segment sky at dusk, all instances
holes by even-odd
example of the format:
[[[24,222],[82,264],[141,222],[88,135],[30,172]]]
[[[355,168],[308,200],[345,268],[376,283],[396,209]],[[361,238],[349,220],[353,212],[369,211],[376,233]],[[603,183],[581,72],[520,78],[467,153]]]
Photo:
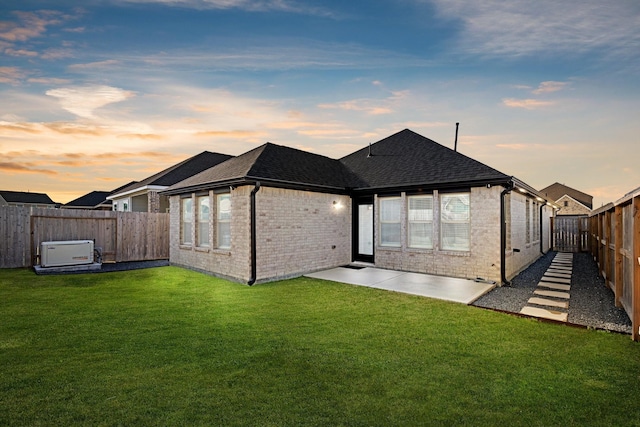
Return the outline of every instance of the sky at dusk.
[[[539,189],[558,181],[594,196],[594,208],[617,199],[640,185],[640,3],[636,0],[506,0],[395,0],[391,1],[276,0],[3,0],[0,6],[0,190],[43,192],[63,204],[93,190],[109,191],[133,180],[139,180],[205,150],[237,156],[268,141],[338,158],[406,128],[453,148],[456,122],[460,122],[458,150],[506,174],[514,176]]]

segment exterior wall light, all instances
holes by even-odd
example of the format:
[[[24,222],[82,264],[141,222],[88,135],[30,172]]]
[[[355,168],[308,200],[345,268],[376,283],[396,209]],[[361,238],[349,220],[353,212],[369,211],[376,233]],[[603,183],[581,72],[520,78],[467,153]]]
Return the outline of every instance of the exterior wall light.
[[[339,201],[333,201],[333,208],[337,210],[339,210],[343,208],[343,206],[341,202]]]

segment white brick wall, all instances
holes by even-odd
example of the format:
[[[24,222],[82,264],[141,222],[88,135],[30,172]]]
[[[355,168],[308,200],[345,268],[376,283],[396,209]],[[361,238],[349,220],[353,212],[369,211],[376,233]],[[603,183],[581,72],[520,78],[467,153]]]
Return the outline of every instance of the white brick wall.
[[[249,279],[251,274],[250,265],[250,218],[249,195],[254,186],[241,186],[231,192],[231,208],[232,212],[231,233],[231,249],[201,248],[180,245],[180,196],[171,196],[170,201],[170,263],[210,273],[233,280],[246,283]],[[211,215],[215,219],[215,196],[210,192],[212,210]],[[215,230],[210,226],[210,241],[215,247]],[[197,227],[194,222],[194,234]],[[196,241],[194,236],[191,241]]]
[[[262,281],[290,277],[313,271],[331,268],[347,264],[351,261],[351,223],[352,215],[350,198],[346,196],[274,188],[262,187],[256,196],[257,216],[257,280]],[[334,201],[339,203],[340,208],[335,208]]]
[[[542,240],[543,251],[548,251],[550,247],[549,232],[550,222],[550,218],[552,211],[550,207],[544,207],[542,215],[543,220],[543,224],[539,238],[534,235],[534,224],[530,224],[531,236],[531,241],[527,244],[526,237],[526,196],[516,191],[512,191],[509,196],[511,206],[510,215],[507,219],[507,226],[511,228],[511,239],[506,252],[506,273],[507,279],[511,279],[541,256],[540,247],[540,237]],[[533,221],[537,216],[533,214],[533,209],[540,210],[539,205],[533,205],[534,199],[529,198],[530,202],[529,207],[531,210],[530,220]]]
[[[257,283],[300,275],[308,272],[331,268],[350,263],[352,255],[352,205],[349,196],[280,189],[263,186],[256,195],[257,225]],[[440,202],[438,191],[434,192],[434,249],[430,250],[408,248],[406,234],[407,222],[404,210],[402,226],[402,244],[401,248],[375,247],[375,267],[473,279],[480,278],[500,282],[500,195],[502,187],[496,186],[489,188],[481,187],[470,189],[470,210],[471,232],[470,250],[462,252],[440,250],[439,208]],[[180,245],[180,196],[171,196],[171,226],[170,261],[174,264],[212,273],[219,276],[246,283],[251,276],[250,255],[250,193],[254,186],[241,186],[231,192],[232,218],[231,228],[232,244],[229,250],[207,249]],[[506,225],[510,228],[510,243],[506,252],[506,273],[509,280],[541,255],[539,239],[526,244],[525,227],[525,196],[513,191],[508,196],[510,207]],[[549,249],[548,235],[550,210],[545,208],[543,231],[543,247],[545,251]],[[378,242],[378,221],[376,217],[375,241]],[[402,193],[403,209],[406,209],[406,194]],[[211,241],[215,242],[214,228],[211,227]],[[341,209],[334,208],[334,201],[342,205]]]
[[[407,248],[406,235],[407,222],[406,210],[402,216],[402,247],[398,248],[381,247],[377,243],[375,254],[375,267],[474,279],[479,277],[485,279],[500,282],[500,193],[503,187],[495,187],[487,188],[481,187],[471,189],[470,196],[470,222],[471,234],[470,251],[461,252],[440,250],[439,208],[440,204],[440,197],[438,191],[434,192],[434,250],[428,250]],[[403,209],[406,209],[406,194],[402,193]],[[376,242],[379,242],[378,235],[378,227],[376,226]]]
[[[263,187],[256,193],[257,239],[257,282],[261,282],[300,275],[309,272],[348,264],[351,259],[351,198],[345,196]],[[180,196],[171,196],[171,226],[170,261],[174,264],[208,272],[242,282],[247,282],[251,276],[250,255],[250,193],[254,186],[241,186],[231,192],[232,208],[231,238],[232,244],[229,250],[206,249],[180,245]],[[210,241],[215,242],[215,231],[212,226]],[[342,207],[338,210],[334,206],[333,201],[339,202]]]

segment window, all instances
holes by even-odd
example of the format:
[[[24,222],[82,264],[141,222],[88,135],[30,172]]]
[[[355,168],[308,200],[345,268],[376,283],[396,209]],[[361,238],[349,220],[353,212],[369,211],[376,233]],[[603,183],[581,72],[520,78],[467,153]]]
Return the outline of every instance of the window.
[[[216,196],[217,202],[217,247],[227,249],[231,247],[231,198],[230,194],[220,194]]]
[[[429,249],[433,248],[433,196],[412,196],[408,197],[408,246],[414,248],[425,248]]]
[[[527,244],[531,243],[531,217],[530,200],[527,198],[525,201],[525,224],[526,242]]]
[[[563,203],[564,207],[568,207],[569,203],[568,201],[564,201]]]
[[[210,200],[208,195],[206,196],[201,196],[197,197],[197,204],[198,208],[197,217],[198,225],[197,234],[197,238],[198,246],[203,247],[209,247],[210,243],[209,233],[210,211]]]
[[[398,196],[393,198],[380,198],[380,245],[384,246],[401,247],[401,200]]]
[[[192,244],[193,215],[192,198],[182,198],[180,204],[181,202],[181,216],[180,239],[180,243],[186,245]]]
[[[538,202],[533,202],[533,241],[536,242],[541,239],[540,238],[540,205],[538,205]]]
[[[441,194],[441,249],[445,250],[460,251],[470,251],[470,201],[469,194]]]

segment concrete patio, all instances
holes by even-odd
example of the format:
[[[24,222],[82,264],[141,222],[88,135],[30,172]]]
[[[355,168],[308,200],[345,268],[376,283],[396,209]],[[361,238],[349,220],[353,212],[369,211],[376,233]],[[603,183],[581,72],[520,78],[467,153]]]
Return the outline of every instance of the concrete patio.
[[[315,278],[356,285],[416,295],[466,304],[470,304],[495,287],[495,284],[490,284],[463,279],[382,269],[371,267],[340,267],[304,275],[308,277]]]

